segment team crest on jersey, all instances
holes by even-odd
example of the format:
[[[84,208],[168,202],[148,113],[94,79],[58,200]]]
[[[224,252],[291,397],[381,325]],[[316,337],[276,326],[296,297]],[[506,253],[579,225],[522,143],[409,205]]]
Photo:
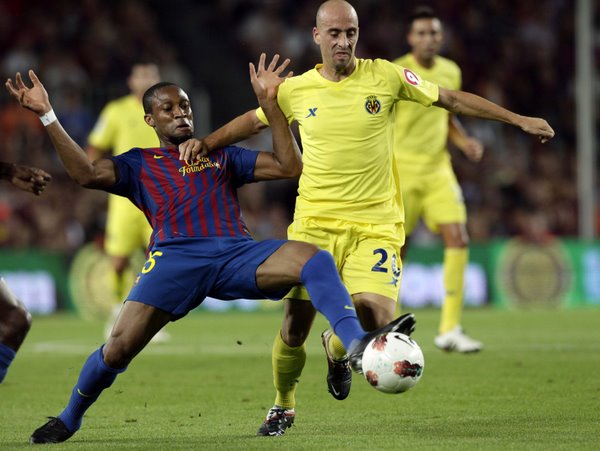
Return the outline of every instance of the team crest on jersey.
[[[179,167],[179,173],[184,177],[189,174],[201,172],[208,168],[215,168],[219,169],[222,167],[219,163],[213,161],[206,157],[200,157],[202,158],[193,161],[189,160],[185,160],[185,166]]]
[[[368,113],[373,115],[378,113],[381,109],[381,104],[377,97],[373,95],[366,97],[365,108]]]

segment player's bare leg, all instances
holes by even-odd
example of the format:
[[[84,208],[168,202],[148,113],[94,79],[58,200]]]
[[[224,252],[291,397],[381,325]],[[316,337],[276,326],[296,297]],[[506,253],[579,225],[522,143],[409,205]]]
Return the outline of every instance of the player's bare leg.
[[[442,307],[439,333],[434,342],[437,347],[444,350],[465,353],[480,351],[483,347],[482,343],[468,336],[461,327],[461,315],[463,307],[464,278],[468,260],[468,236],[465,225],[461,223],[448,223],[439,225],[445,248],[444,253],[444,281],[445,295]]]
[[[73,389],[68,405],[58,417],[53,417],[45,424],[36,430],[30,438],[30,443],[58,443],[67,440],[80,428],[83,415],[87,410],[98,398],[103,390],[111,386],[118,374],[124,372],[131,361],[149,342],[153,336],[173,318],[171,314],[142,303],[134,301],[127,301],[123,306],[107,343],[92,353],[85,363],[80,373],[77,383]]]
[[[15,356],[15,354],[23,342],[31,326],[31,316],[21,301],[19,301],[9,288],[4,279],[0,278],[0,383],[2,382],[11,363]]]
[[[129,269],[130,261],[130,256],[112,256],[111,259],[114,272],[114,291],[117,299],[122,299],[126,297],[133,282]],[[111,335],[113,327],[122,309],[122,303],[114,306],[113,310],[109,318],[105,327],[105,339],[108,340]],[[164,329],[160,329],[152,338],[151,343],[164,343],[170,341],[170,335]]]
[[[129,363],[151,340],[165,325],[174,318],[171,314],[142,303],[134,301],[126,301],[123,306],[112,329],[111,335],[105,345],[103,350],[104,362],[109,366],[113,368],[125,368]]]

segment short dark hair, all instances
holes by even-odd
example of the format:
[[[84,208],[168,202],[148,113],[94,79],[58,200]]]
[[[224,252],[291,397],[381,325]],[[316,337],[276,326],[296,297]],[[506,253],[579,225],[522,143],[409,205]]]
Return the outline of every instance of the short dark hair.
[[[158,82],[150,87],[144,92],[142,101],[143,105],[144,113],[149,115],[152,111],[152,99],[157,91],[165,87],[172,86],[179,87],[175,84],[170,82]]]
[[[438,18],[438,17],[435,11],[432,7],[424,5],[416,7],[408,17],[407,21],[409,28],[412,27],[413,22],[420,19],[434,19]]]

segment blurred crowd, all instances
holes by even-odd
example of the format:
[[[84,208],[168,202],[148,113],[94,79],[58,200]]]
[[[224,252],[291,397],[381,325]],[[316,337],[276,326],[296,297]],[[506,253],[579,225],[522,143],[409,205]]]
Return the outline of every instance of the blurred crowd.
[[[199,3],[191,0],[145,1],[56,0],[52,2],[0,0],[0,71],[5,78],[33,67],[45,84],[62,123],[82,147],[101,107],[109,100],[127,93],[125,81],[132,64],[141,60],[158,62],[163,78],[190,89],[192,85],[204,87],[210,98],[209,109],[195,120],[209,130],[255,106],[248,78],[247,61],[256,59],[260,52],[290,56],[294,73],[301,73],[318,63],[320,56],[311,36],[318,0],[223,0]],[[574,101],[575,34],[573,1],[565,0],[522,2],[515,0],[432,0],[424,2],[436,9],[445,26],[446,42],[443,54],[458,62],[463,72],[463,89],[482,95],[517,112],[546,118],[558,134],[552,142],[543,146],[516,129],[498,123],[461,119],[470,133],[484,141],[486,152],[481,164],[470,163],[452,148],[453,162],[467,201],[470,235],[475,242],[520,234],[537,240],[552,236],[574,236],[578,233]],[[3,91],[0,95],[1,160],[41,167],[51,173],[54,181],[39,199],[3,184],[0,188],[0,244],[4,247],[40,247],[73,254],[84,242],[101,239],[104,225],[106,196],[102,193],[81,189],[67,178],[48,141],[37,117],[22,110]],[[352,2],[359,14],[361,32],[357,53],[358,57],[394,59],[408,51],[404,18],[417,3],[388,0],[359,0]],[[284,237],[293,209],[297,181],[249,185],[240,193],[246,221],[258,238]],[[243,144],[251,148],[269,149],[270,139],[268,131]],[[600,28],[595,17],[596,65],[600,64]]]

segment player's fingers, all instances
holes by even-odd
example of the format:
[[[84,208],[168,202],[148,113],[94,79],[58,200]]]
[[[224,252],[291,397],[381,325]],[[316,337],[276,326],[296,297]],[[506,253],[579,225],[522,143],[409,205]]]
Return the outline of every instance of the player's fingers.
[[[40,193],[44,191],[46,187],[46,185],[44,182],[43,184],[39,183],[35,183],[33,184],[32,185],[32,190],[35,192]]]
[[[203,148],[203,142],[199,141],[195,142],[192,151],[191,160],[195,160],[202,156]]]
[[[258,72],[264,71],[265,67],[266,53],[261,53],[258,64]]]
[[[253,63],[251,61],[249,64],[249,72],[251,79],[256,79],[257,75],[256,69]]]
[[[287,67],[289,64],[291,60],[288,58],[283,61],[283,62],[275,71],[276,74],[278,75],[282,73]]]
[[[18,98],[18,90],[14,87],[13,82],[10,78],[6,81],[5,85],[7,88],[7,89],[12,96],[16,98]]]
[[[268,70],[272,72],[273,72],[279,60],[279,54],[275,54],[272,59],[268,67]]]
[[[196,140],[190,142],[187,149],[188,157],[189,160],[193,160],[196,159],[200,146],[200,142]]]
[[[291,70],[285,77],[285,78],[289,78],[293,76],[294,74],[293,70],[292,72]]]
[[[186,142],[179,145],[179,159],[182,160],[188,160],[190,155],[189,149],[187,145],[188,143]]]
[[[40,169],[36,169],[35,172],[37,177],[41,179],[46,181],[50,181],[51,179],[51,175],[44,171]]]
[[[188,143],[187,149],[188,159],[191,160],[195,160],[202,146],[202,142],[198,140],[194,139]]]
[[[24,89],[22,90],[27,89],[27,88],[22,79],[20,72],[17,72],[15,79],[17,87],[19,90]]]
[[[28,72],[30,79],[32,82],[34,86],[40,86],[41,84],[37,76],[31,68]]]

